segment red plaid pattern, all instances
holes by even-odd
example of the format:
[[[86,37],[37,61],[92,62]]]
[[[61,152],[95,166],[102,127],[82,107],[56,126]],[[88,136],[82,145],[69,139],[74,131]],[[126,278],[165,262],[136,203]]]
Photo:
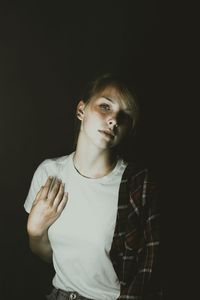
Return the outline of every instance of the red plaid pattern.
[[[162,299],[162,291],[159,270],[160,266],[159,259],[159,243],[160,245],[159,236],[160,227],[159,214],[159,195],[157,186],[155,182],[147,169],[141,169],[133,164],[129,164],[124,172],[120,186],[119,194],[118,211],[116,226],[112,245],[110,255],[112,262],[119,279],[121,287],[121,291],[119,299],[146,300],[155,300]]]

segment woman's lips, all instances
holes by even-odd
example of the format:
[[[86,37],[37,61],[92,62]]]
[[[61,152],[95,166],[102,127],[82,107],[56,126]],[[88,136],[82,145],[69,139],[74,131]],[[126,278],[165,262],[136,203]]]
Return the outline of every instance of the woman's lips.
[[[114,137],[114,133],[111,132],[107,130],[98,130],[100,133],[104,134],[109,137],[113,139]]]

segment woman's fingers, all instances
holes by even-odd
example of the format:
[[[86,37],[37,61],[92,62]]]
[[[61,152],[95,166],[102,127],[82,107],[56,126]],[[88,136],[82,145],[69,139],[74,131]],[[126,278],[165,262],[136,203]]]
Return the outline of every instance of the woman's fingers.
[[[44,187],[42,185],[39,191],[36,196],[35,200],[37,201],[40,197]]]
[[[34,202],[33,200],[33,205],[37,203],[41,196],[43,189],[43,185],[38,192],[36,196]]]
[[[63,197],[57,207],[57,212],[60,214],[62,212],[68,201],[68,193],[64,193]]]
[[[64,192],[65,186],[64,188],[64,183],[61,183],[61,180],[56,180],[55,184],[50,192],[50,187],[52,183],[53,178],[49,177],[46,182],[44,186],[40,189],[32,206],[31,212],[29,216],[29,232],[33,232],[39,234],[44,231],[55,222],[55,220],[59,217],[68,201],[68,195]]]
[[[53,206],[56,207],[58,206],[64,195],[65,184],[63,183],[61,183],[59,189],[55,198],[53,202]]]
[[[54,186],[57,180],[58,180],[57,177],[53,177],[53,178],[50,185],[48,193],[50,193]]]
[[[67,202],[68,197],[67,196],[64,191],[65,187],[65,185],[61,180],[51,176],[49,176],[44,186],[42,186],[36,197],[35,201],[36,203],[39,199],[43,200],[48,201],[48,205],[52,206],[53,207],[58,211],[56,212],[63,210],[63,209]]]
[[[47,179],[47,180],[44,186],[43,187],[41,194],[41,198],[46,199],[47,199],[47,197],[51,184],[53,180],[53,177],[51,176],[50,175]]]
[[[54,203],[55,197],[56,199],[58,192],[59,194],[60,189],[62,186],[62,181],[60,179],[56,179],[54,182],[54,184],[51,188],[51,190],[49,190],[48,195],[47,197],[49,202],[52,204]]]

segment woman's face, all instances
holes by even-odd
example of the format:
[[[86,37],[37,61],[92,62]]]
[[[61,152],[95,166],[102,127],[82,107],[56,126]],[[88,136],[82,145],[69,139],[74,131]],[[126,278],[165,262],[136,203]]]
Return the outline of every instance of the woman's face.
[[[117,91],[114,87],[107,87],[105,90],[92,98],[87,105],[81,101],[78,106],[78,112],[81,111],[81,117],[78,118],[82,121],[81,128],[81,133],[87,140],[87,142],[90,142],[101,148],[110,148],[114,147],[120,143],[126,135],[131,129],[132,125],[132,114],[130,110],[129,110]]]

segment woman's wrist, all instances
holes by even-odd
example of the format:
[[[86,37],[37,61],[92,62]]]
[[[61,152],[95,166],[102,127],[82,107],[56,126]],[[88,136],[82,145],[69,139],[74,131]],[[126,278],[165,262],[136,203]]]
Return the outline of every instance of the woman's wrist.
[[[48,239],[48,230],[46,229],[31,229],[27,228],[27,230],[29,238],[36,240],[47,239]]]

